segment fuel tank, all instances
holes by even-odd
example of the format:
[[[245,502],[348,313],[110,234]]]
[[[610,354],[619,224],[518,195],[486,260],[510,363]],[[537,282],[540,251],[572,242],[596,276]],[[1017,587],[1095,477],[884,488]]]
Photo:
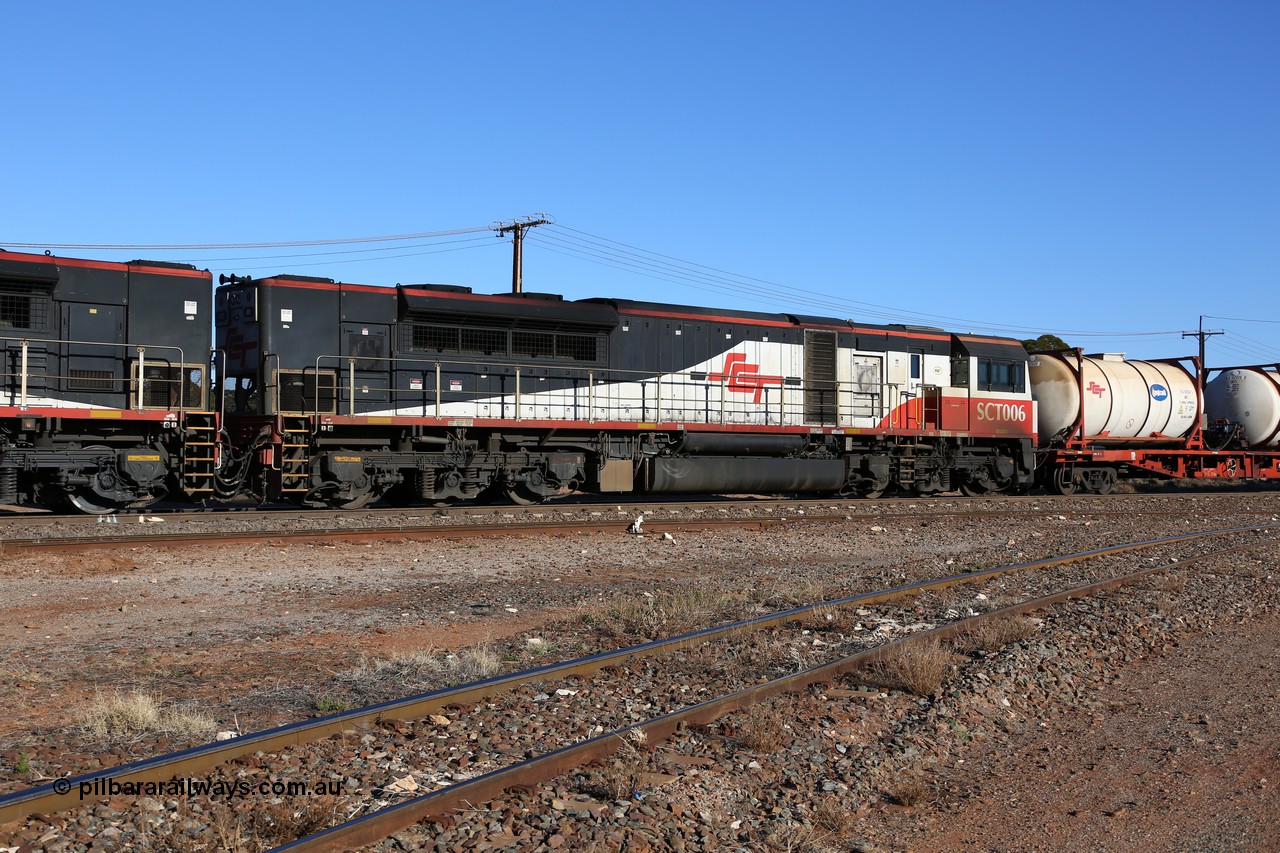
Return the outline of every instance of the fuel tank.
[[[696,458],[656,457],[650,460],[650,492],[663,493],[836,492],[845,485],[847,478],[844,461],[839,459],[803,459],[723,457]]]
[[[1280,372],[1259,367],[1225,369],[1205,386],[1205,409],[1210,421],[1226,420],[1243,426],[1245,440],[1251,447],[1266,448],[1280,446]]]
[[[1195,379],[1187,370],[1175,363],[1128,360],[1117,354],[1084,357],[1079,364],[1073,355],[1037,353],[1028,357],[1032,396],[1038,403],[1038,432],[1042,443],[1071,429],[1081,417],[1081,393],[1083,389],[1083,432],[1086,440],[1115,445],[1160,442],[1176,443],[1193,430],[1198,420],[1198,413]]]

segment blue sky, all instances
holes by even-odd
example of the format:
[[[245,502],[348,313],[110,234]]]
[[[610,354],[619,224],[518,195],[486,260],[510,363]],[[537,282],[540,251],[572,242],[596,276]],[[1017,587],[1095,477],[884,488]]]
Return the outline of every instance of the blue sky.
[[[498,293],[510,286],[510,245],[483,229],[495,221],[546,211],[558,223],[531,231],[525,252],[525,288],[577,297],[608,296],[1006,332],[1054,331],[1075,345],[1145,357],[1180,356],[1196,349],[1177,332],[1204,323],[1229,334],[1209,340],[1210,364],[1280,361],[1280,5],[1273,2],[861,3],[662,2],[85,4],[10,4],[0,68],[6,82],[0,248],[24,243],[148,246],[290,242],[482,229],[458,235],[372,243],[265,249],[64,249],[56,253],[85,257],[187,260],[221,273],[295,272],[371,284],[449,282]]]

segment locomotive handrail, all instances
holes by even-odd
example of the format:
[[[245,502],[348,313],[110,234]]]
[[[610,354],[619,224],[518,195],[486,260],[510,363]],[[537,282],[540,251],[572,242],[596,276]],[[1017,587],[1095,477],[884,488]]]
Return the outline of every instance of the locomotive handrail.
[[[321,377],[331,377],[334,388],[347,392],[347,415],[356,416],[356,388],[387,395],[388,409],[412,405],[424,416],[445,417],[446,394],[445,374],[451,371],[484,379],[492,373],[514,379],[515,387],[492,392],[487,404],[500,407],[502,413],[492,416],[524,420],[527,416],[524,382],[540,372],[555,370],[586,374],[567,378],[573,385],[562,390],[576,412],[585,401],[588,423],[600,419],[651,422],[669,420],[713,424],[751,422],[758,417],[777,425],[818,423],[837,427],[854,426],[859,420],[891,418],[890,428],[903,427],[898,406],[885,404],[905,388],[904,383],[892,382],[837,381],[832,388],[812,389],[800,384],[754,382],[754,374],[711,374],[710,382],[673,373],[581,365],[569,362],[484,361],[461,358],[415,357],[400,354],[389,356],[356,356],[348,354],[319,354],[307,369],[314,370],[314,397],[309,406],[303,403],[302,414],[321,415]],[[369,373],[380,373],[384,379],[400,371],[421,372],[420,386],[406,389],[391,385],[356,386],[357,362],[377,366]],[[835,401],[834,417],[808,418],[808,396],[815,393]],[[635,383],[636,396],[619,396],[609,383]],[[274,396],[276,412],[280,411],[280,386],[277,379]],[[278,354],[268,353],[263,359],[277,359],[276,376],[280,371]],[[335,399],[328,412],[341,411],[340,400]],[[421,405],[406,403],[415,396],[421,399]],[[719,400],[711,400],[711,390],[718,390]],[[742,400],[732,399],[735,393],[746,395]],[[943,385],[929,386],[941,394]]]
[[[225,421],[225,401],[226,395],[225,391],[227,355],[226,350],[215,347],[210,349],[209,358],[210,379],[211,393],[217,393],[217,410],[220,425]],[[219,387],[213,388],[215,380]]]
[[[0,378],[8,379],[15,378],[19,379],[18,408],[29,409],[29,352],[32,344],[64,344],[124,349],[121,359],[128,362],[128,350],[134,350],[138,357],[133,363],[137,368],[136,378],[129,376],[112,377],[99,381],[129,383],[130,388],[137,387],[135,410],[141,412],[148,408],[145,404],[145,391],[147,380],[145,375],[146,351],[177,351],[177,361],[158,359],[170,367],[177,367],[183,372],[188,366],[183,348],[178,346],[46,338],[34,338],[27,336],[0,335],[0,343],[16,342],[20,344],[20,364],[18,373],[0,372]],[[184,413],[187,406],[185,377],[180,373],[174,380],[158,379],[152,381],[160,383],[176,383],[178,394],[178,414]],[[41,377],[47,380],[69,380],[77,377],[56,373],[41,373]],[[72,354],[55,352],[51,354],[54,358],[70,358]],[[165,410],[172,407],[163,406],[150,408]],[[124,389],[117,391],[113,388],[109,393],[122,393]],[[87,356],[91,358],[100,358],[104,356]],[[203,376],[201,381],[207,381],[207,376]],[[11,398],[13,391],[6,391]],[[121,408],[131,408],[127,404]]]

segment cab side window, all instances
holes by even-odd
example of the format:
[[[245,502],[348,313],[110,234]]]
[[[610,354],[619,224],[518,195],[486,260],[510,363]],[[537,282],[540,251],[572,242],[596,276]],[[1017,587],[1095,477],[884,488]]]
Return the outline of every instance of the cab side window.
[[[978,358],[977,390],[1025,393],[1025,362]]]

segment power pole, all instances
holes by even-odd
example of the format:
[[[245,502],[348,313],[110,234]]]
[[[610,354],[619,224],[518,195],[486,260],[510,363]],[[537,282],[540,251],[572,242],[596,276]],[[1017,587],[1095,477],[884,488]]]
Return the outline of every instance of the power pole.
[[[1203,327],[1203,314],[1199,318],[1199,331],[1182,332],[1182,337],[1197,337],[1199,341],[1199,367],[1197,381],[1201,394],[1203,393],[1204,375],[1206,368],[1206,341],[1208,337],[1225,334],[1223,330],[1206,331]]]
[[[526,229],[550,223],[551,219],[543,218],[527,218],[522,219],[499,225],[494,228],[500,236],[504,235],[509,232],[513,234],[513,258],[512,293],[522,293],[522,248],[524,233]]]

